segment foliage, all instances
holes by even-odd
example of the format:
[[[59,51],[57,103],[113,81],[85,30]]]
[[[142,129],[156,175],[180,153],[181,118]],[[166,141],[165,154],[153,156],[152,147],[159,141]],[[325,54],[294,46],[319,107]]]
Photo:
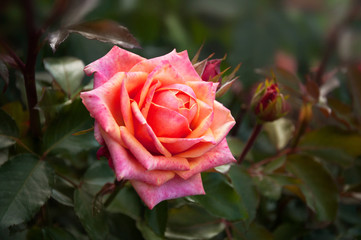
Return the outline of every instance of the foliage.
[[[361,239],[361,147],[361,62],[360,41],[361,5],[358,1],[276,1],[252,0],[148,1],[45,1],[5,1],[0,4],[0,107],[0,239],[240,239],[244,240],[261,239],[287,240],[292,239]],[[145,57],[154,57],[175,48],[188,51],[193,57],[203,41],[204,45],[199,57],[228,55],[222,69],[242,63],[236,80],[233,72],[224,80],[218,100],[231,109],[237,123],[227,138],[233,154],[237,159],[242,155],[243,162],[202,174],[206,195],[181,198],[162,202],[152,210],[145,207],[129,183],[115,180],[114,173],[103,158],[96,160],[96,152],[99,147],[93,136],[93,121],[80,101],[79,92],[91,89],[92,79],[83,75],[84,65],[100,57],[115,44],[128,48],[143,46],[133,51]],[[271,123],[256,124],[256,118],[249,109],[253,91],[260,81],[274,76],[283,94],[288,95],[289,111],[287,115]],[[252,144],[247,144],[247,139],[252,136]],[[257,134],[250,133],[257,127]]]

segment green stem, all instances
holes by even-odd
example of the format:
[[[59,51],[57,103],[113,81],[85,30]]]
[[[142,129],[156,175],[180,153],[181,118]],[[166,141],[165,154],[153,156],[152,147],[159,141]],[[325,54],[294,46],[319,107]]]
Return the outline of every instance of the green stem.
[[[254,128],[252,133],[246,144],[246,145],[243,150],[237,162],[239,164],[241,164],[243,161],[245,157],[254,143],[257,137],[261,131],[263,125],[259,123],[257,123]]]

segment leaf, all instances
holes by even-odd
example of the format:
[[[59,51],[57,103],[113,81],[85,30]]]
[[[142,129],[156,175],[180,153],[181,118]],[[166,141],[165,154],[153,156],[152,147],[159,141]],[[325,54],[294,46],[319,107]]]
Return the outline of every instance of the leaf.
[[[353,100],[352,104],[353,106],[354,112],[358,118],[358,120],[361,120],[361,72],[359,66],[355,65],[348,67],[348,73],[349,77],[348,79],[352,96],[352,100]]]
[[[292,137],[295,128],[291,120],[285,118],[281,118],[272,122],[268,122],[263,125],[264,129],[267,133],[269,138],[270,138],[271,143],[279,150],[285,147],[288,143]]]
[[[113,200],[106,209],[108,212],[115,213],[121,213],[126,215],[130,217],[135,220],[139,220],[141,215],[142,205],[138,195],[137,194],[131,186],[127,185],[125,185],[119,192]]]
[[[0,148],[3,148],[11,146],[11,145],[15,144],[16,140],[16,139],[19,135],[19,131],[17,127],[16,122],[6,113],[2,110],[0,108],[0,123],[1,121],[0,128]]]
[[[163,201],[157,205],[151,210],[147,209],[145,211],[145,221],[147,224],[152,230],[155,233],[159,236],[164,237],[164,233],[166,228],[167,222],[167,218],[168,208],[167,201]]]
[[[0,77],[4,82],[4,86],[2,92],[4,93],[6,91],[9,84],[9,74],[8,69],[5,63],[0,59]]]
[[[73,136],[72,134],[84,129],[89,128],[90,122],[92,121],[88,112],[84,106],[79,99],[77,99],[69,105],[62,108],[61,112],[57,115],[55,120],[51,123],[44,133],[43,142],[43,146],[44,154],[47,154],[52,151],[59,150],[65,151],[78,152],[83,151],[92,147],[97,146],[93,137],[91,134],[86,134],[77,136]]]
[[[305,155],[290,155],[287,160],[286,165],[286,169],[292,173],[302,181],[302,182],[299,186],[306,199],[307,206],[316,212],[318,220],[323,221],[332,221],[336,217],[338,205],[338,193],[336,185],[331,175],[325,170],[321,164],[315,161],[312,157]]]
[[[12,119],[16,122],[16,124],[19,129],[19,136],[24,136],[29,128],[29,122],[28,124],[29,118],[29,113],[23,109],[23,107],[19,100],[14,102],[10,102],[6,104],[1,107],[6,113],[10,115]]]
[[[218,234],[224,230],[225,226],[223,222],[218,218],[210,214],[203,208],[194,204],[187,204],[180,207],[170,209],[168,215],[168,221],[167,228],[165,234],[167,238],[174,239],[210,239]]]
[[[232,234],[235,240],[272,240],[274,239],[272,233],[271,233],[264,227],[254,222],[251,224],[249,228],[245,228],[241,221],[240,223],[233,224],[233,234]]]
[[[114,182],[115,176],[114,172],[112,170],[109,166],[107,161],[96,161],[88,168],[83,177],[83,183],[82,187],[87,190],[86,191],[95,195],[105,184],[110,182]]]
[[[358,132],[354,131],[344,130],[340,128],[332,126],[328,126],[326,127],[320,128],[310,132],[306,133],[302,138],[300,142],[300,147],[304,147],[309,149],[320,148],[332,148],[339,149],[350,155],[354,157],[361,155],[361,136]]]
[[[117,45],[121,47],[128,48],[140,48],[139,44],[132,34],[131,34],[127,28],[113,21],[109,20],[97,20],[99,21],[86,22],[69,26],[56,32],[50,34],[49,39],[49,43],[53,51],[55,52],[57,47],[68,37],[69,33],[77,33],[89,39],[95,39],[99,41],[106,42]]]
[[[339,149],[331,148],[316,148],[312,149],[306,149],[302,151],[313,156],[315,156],[326,162],[336,164],[342,167],[347,168],[352,166],[354,162],[354,158],[343,151]]]
[[[187,198],[198,203],[202,206],[206,208],[208,211],[216,216],[222,217],[228,219],[226,220],[234,221],[248,218],[247,211],[241,200],[239,196],[229,183],[225,177],[221,174],[217,173],[202,173],[202,180],[206,194],[207,195],[203,195],[191,196]]]
[[[96,240],[101,239],[106,239],[108,235],[109,231],[108,225],[104,216],[104,212],[100,212],[99,214],[93,215],[92,208],[92,203],[93,197],[82,189],[77,189],[74,193],[74,208],[75,212],[88,235],[90,239]]]
[[[11,159],[0,167],[0,187],[2,194],[0,201],[0,225],[7,227],[11,225],[23,223],[31,219],[34,215],[46,201],[50,197],[51,191],[50,185],[52,184],[52,172],[45,162],[38,159],[32,155],[28,154],[21,154]]]
[[[54,240],[76,240],[76,238],[70,233],[65,230],[58,227],[45,227],[43,230],[43,234],[45,237],[45,239]]]
[[[143,238],[146,240],[163,240],[165,239],[155,234],[150,228],[144,221],[137,221],[136,225],[139,230],[142,234]]]
[[[259,203],[259,194],[257,193],[251,177],[247,172],[246,170],[241,167],[237,165],[232,165],[229,171],[229,175],[232,181],[232,185],[233,185],[235,190],[238,194],[240,198],[243,205],[244,205],[248,215],[248,219],[245,221],[249,224],[252,222],[256,215],[256,211]]]
[[[40,99],[36,106],[37,109],[41,110],[41,111],[44,115],[46,120],[49,121],[55,118],[56,115],[61,109],[64,105],[66,101],[66,96],[63,91],[50,88],[43,88],[42,91]]]
[[[57,201],[58,202],[66,206],[73,207],[74,207],[73,200],[71,199],[67,196],[59,191],[55,189],[52,189],[51,193],[51,197]]]
[[[82,80],[84,75],[83,68],[84,70],[84,64],[82,60],[72,57],[64,57],[60,58],[44,58],[44,66],[47,71],[53,76],[55,80],[60,86],[70,99],[76,91],[78,91]]]

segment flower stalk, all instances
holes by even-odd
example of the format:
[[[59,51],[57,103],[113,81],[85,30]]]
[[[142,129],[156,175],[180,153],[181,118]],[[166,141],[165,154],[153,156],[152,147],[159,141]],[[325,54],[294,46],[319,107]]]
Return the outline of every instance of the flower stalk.
[[[243,161],[245,157],[253,145],[255,141],[262,129],[263,124],[259,123],[257,123],[253,129],[253,131],[244,148],[237,162],[239,164],[241,164]]]

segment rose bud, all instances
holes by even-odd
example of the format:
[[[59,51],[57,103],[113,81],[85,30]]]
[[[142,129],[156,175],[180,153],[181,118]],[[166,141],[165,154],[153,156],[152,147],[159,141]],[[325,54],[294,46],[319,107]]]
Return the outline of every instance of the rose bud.
[[[268,122],[276,120],[283,116],[287,113],[288,109],[287,102],[286,104],[285,99],[286,99],[280,91],[278,85],[272,79],[270,82],[266,80],[266,83],[260,83],[257,88],[252,99],[251,103],[251,107],[256,115],[258,120],[262,122]]]
[[[208,61],[207,61],[206,65],[202,74],[201,77],[203,81],[208,81],[212,79],[218,75],[219,75],[219,78],[221,78],[220,75],[220,66],[222,59],[213,59]],[[218,82],[220,82],[219,80]]]

